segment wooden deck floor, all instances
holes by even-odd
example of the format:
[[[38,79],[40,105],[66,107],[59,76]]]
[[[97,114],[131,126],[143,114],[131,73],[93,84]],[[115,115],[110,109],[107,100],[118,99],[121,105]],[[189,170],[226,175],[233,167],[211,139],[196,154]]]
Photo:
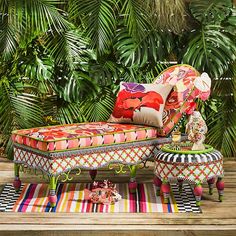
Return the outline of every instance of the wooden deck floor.
[[[209,196],[205,187],[204,199],[202,203],[203,214],[163,214],[159,213],[137,214],[125,213],[104,214],[94,213],[88,214],[75,213],[71,214],[61,213],[0,213],[0,235],[8,236],[19,235],[49,236],[70,235],[74,236],[87,235],[138,235],[151,235],[166,236],[173,235],[177,236],[184,235],[188,236],[201,235],[215,236],[220,235],[236,235],[236,160],[230,159],[225,161],[224,165],[225,171],[225,193],[224,202],[220,203],[217,200],[216,189],[213,196]],[[0,158],[0,186],[12,181],[13,175],[13,164],[5,159]],[[108,178],[114,182],[124,182],[128,181],[128,175],[124,174],[119,176],[112,171],[108,170],[101,170],[98,175],[98,179],[104,179]],[[152,181],[153,175],[152,162],[148,169],[139,170],[138,175],[138,181],[143,182],[147,182]],[[30,175],[21,178],[23,182],[43,182],[43,178]],[[83,172],[79,179],[80,182],[89,182],[89,177],[87,172]]]

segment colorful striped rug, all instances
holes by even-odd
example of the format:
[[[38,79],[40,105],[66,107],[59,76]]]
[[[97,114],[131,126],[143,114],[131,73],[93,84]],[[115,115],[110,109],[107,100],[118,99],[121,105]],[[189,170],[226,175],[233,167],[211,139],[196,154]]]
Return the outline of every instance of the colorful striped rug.
[[[200,208],[196,206],[196,202],[190,185],[186,183],[183,185],[183,189],[181,193],[179,193],[178,188],[176,184],[172,184],[172,190],[170,202],[169,204],[163,204],[163,197],[156,196],[156,187],[151,183],[144,183],[138,184],[138,190],[136,194],[130,194],[128,190],[128,184],[117,184],[117,189],[122,198],[120,201],[112,205],[93,204],[90,201],[84,200],[84,188],[90,189],[91,184],[73,183],[66,183],[62,184],[59,184],[57,190],[57,195],[58,199],[56,207],[50,208],[47,197],[48,193],[48,184],[23,184],[19,193],[15,193],[14,189],[11,184],[7,184],[4,188],[0,196],[0,211],[7,212],[11,211],[14,212],[79,212],[83,213],[88,212],[109,212],[107,213],[118,212],[136,213],[141,212],[141,213],[156,212],[170,213],[183,212],[200,212]]]

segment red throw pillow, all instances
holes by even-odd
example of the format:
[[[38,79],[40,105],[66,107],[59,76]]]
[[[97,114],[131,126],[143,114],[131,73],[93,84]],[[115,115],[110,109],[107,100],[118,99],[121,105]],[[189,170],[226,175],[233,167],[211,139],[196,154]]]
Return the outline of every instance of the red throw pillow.
[[[120,90],[118,94],[114,109],[108,121],[108,122],[123,123],[130,123],[141,124],[159,127],[163,127],[162,115],[166,99],[168,95],[172,89],[172,86],[168,84],[145,84],[131,83],[121,82],[120,86]]]

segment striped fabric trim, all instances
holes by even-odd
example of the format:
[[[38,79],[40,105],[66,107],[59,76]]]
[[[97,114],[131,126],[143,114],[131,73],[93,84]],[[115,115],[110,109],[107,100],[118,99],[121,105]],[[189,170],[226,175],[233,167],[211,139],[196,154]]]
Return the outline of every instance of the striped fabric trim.
[[[213,151],[209,153],[197,154],[181,154],[164,152],[161,150],[159,150],[155,158],[158,160],[165,162],[172,163],[201,163],[212,162],[221,160],[223,156],[222,155],[218,150],[213,150]]]
[[[55,208],[50,208],[47,198],[48,192],[48,184],[23,184],[19,193],[15,193],[14,189],[11,184],[7,184],[4,188],[0,196],[0,211],[5,212],[5,211],[20,212],[79,212],[83,213],[92,212],[108,213],[117,212],[137,213],[160,212],[166,213],[187,212],[192,212],[197,213],[201,212],[199,207],[196,206],[196,202],[190,185],[188,183],[184,183],[182,193],[180,194],[176,183],[171,183],[172,190],[169,204],[163,204],[163,196],[156,196],[156,188],[152,183],[138,184],[138,190],[136,194],[129,194],[128,184],[117,184],[117,190],[122,196],[123,199],[113,205],[94,204],[84,199],[84,188],[91,189],[91,184],[67,183],[65,184],[59,184],[57,188],[57,194],[58,200]]]

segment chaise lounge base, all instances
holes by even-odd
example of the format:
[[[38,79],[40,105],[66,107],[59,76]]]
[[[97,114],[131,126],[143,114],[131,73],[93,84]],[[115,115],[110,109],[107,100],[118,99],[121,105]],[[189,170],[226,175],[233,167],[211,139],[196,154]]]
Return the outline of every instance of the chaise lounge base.
[[[65,180],[70,179],[69,174],[73,170],[80,174],[81,170],[85,169],[90,171],[91,178],[95,180],[97,169],[107,166],[112,167],[112,164],[116,163],[120,168],[116,173],[123,173],[123,166],[127,166],[130,171],[130,179],[129,188],[131,192],[135,192],[137,185],[135,178],[137,169],[139,164],[153,157],[158,150],[159,145],[170,142],[170,138],[150,138],[146,136],[154,136],[153,127],[146,128],[139,126],[132,127],[134,125],[126,125],[126,130],[121,130],[126,139],[131,135],[134,140],[130,138],[130,142],[116,143],[97,146],[78,147],[77,149],[55,150],[52,151],[48,150],[39,150],[40,145],[36,144],[35,148],[26,144],[34,144],[30,138],[34,137],[33,141],[37,139],[34,138],[35,132],[28,133],[23,136],[16,136],[20,134],[18,133],[14,138],[15,139],[14,148],[15,179],[13,184],[16,190],[19,190],[21,183],[19,174],[20,166],[26,167],[31,169],[40,170],[49,177],[49,201],[52,207],[55,206],[57,200],[56,193],[56,189],[57,183],[60,177],[64,176]],[[137,136],[141,137],[141,133],[138,131],[145,131],[145,135],[141,138],[144,140],[137,140]],[[41,128],[35,133],[40,137],[42,130],[48,128]],[[106,138],[106,134],[103,129],[102,135],[104,141]],[[108,123],[100,123],[100,128],[105,125],[108,127]],[[112,135],[122,134],[118,131]],[[54,127],[54,136],[60,131],[56,132]],[[132,128],[133,131],[127,131],[128,128]],[[98,123],[89,123],[92,124],[96,124],[97,129]],[[78,143],[82,144],[81,139]],[[51,144],[47,143],[48,148]],[[78,139],[78,134],[75,138]],[[20,144],[21,140],[23,143]],[[91,131],[89,135],[91,136]]]

